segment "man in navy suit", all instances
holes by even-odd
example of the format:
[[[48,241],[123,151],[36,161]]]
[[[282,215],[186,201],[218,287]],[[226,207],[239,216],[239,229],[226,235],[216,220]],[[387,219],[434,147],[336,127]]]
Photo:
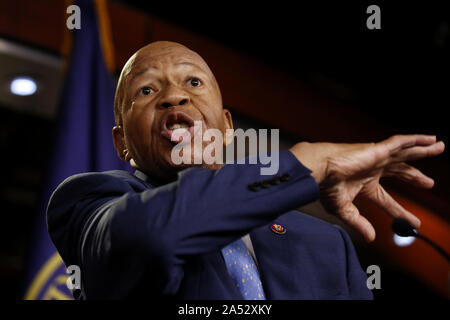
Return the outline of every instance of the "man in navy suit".
[[[320,198],[324,206],[358,231],[370,242],[375,238],[375,229],[359,212],[353,201],[357,196],[369,199],[383,208],[390,216],[407,218],[418,228],[421,222],[396,202],[378,183],[382,176],[394,176],[424,188],[432,188],[434,181],[404,162],[442,153],[445,146],[433,136],[421,135],[394,136],[382,142],[362,144],[298,143],[289,149],[279,152],[279,171],[271,176],[260,176],[261,164],[175,164],[171,156],[173,148],[178,142],[170,138],[177,128],[193,133],[193,122],[199,120],[203,129],[217,129],[225,135],[226,129],[233,129],[230,111],[222,108],[222,100],[218,84],[206,63],[198,54],[181,45],[170,42],[155,42],[143,48],[133,55],[122,70],[117,89],[114,108],[116,125],[113,129],[114,144],[119,156],[137,169],[134,175],[121,171],[79,174],[68,178],[56,189],[50,200],[47,213],[49,233],[66,265],[80,265],[82,280],[81,291],[76,293],[76,299],[162,298],[191,299],[371,299],[372,295],[366,284],[366,275],[360,266],[353,246],[345,231],[315,218],[299,213],[295,209]]]

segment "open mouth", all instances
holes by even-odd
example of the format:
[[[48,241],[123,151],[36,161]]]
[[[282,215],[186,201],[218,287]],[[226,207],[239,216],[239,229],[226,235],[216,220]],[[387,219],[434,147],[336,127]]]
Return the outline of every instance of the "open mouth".
[[[182,141],[188,137],[189,139],[188,132],[192,138],[194,134],[194,120],[188,115],[183,112],[179,111],[174,111],[176,112],[171,112],[164,116],[161,125],[161,134],[166,138],[172,142],[176,144]],[[175,130],[181,135],[176,139],[172,139],[172,136]]]

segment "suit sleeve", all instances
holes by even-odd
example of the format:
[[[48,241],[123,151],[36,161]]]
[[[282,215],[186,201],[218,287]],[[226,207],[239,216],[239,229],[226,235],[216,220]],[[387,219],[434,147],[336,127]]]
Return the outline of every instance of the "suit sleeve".
[[[50,235],[66,264],[78,264],[81,268],[84,292],[87,296],[95,298],[121,298],[129,296],[137,286],[151,278],[146,291],[156,296],[173,296],[177,291],[183,276],[183,265],[190,257],[215,251],[253,229],[268,223],[285,212],[316,200],[320,190],[309,172],[288,150],[280,152],[278,175],[272,176],[260,176],[261,165],[226,165],[216,171],[199,168],[191,168],[181,172],[177,181],[154,189],[137,192],[123,179],[104,174],[87,174],[70,178],[60,185],[52,196],[48,206],[47,219]],[[255,189],[254,182],[266,181]]]

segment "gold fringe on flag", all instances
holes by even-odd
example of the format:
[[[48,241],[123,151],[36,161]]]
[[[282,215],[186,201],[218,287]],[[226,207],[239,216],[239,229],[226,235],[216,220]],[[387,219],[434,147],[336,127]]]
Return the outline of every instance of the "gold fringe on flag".
[[[115,73],[115,64],[114,47],[112,39],[111,25],[108,11],[107,0],[94,0],[97,11],[97,18],[98,22],[100,39],[103,51],[104,58],[107,69],[111,73]]]

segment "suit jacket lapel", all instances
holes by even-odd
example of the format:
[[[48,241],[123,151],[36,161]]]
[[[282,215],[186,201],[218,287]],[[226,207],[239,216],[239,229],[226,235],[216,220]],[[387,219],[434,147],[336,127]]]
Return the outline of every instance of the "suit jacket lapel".
[[[298,276],[293,265],[291,239],[289,235],[289,226],[287,226],[278,219],[272,222],[286,227],[286,234],[278,234],[273,232],[271,228],[272,224],[259,228],[250,233],[250,237],[254,248],[256,257],[258,262],[260,275],[266,297],[266,299],[296,299],[298,292],[298,284],[299,286]]]

